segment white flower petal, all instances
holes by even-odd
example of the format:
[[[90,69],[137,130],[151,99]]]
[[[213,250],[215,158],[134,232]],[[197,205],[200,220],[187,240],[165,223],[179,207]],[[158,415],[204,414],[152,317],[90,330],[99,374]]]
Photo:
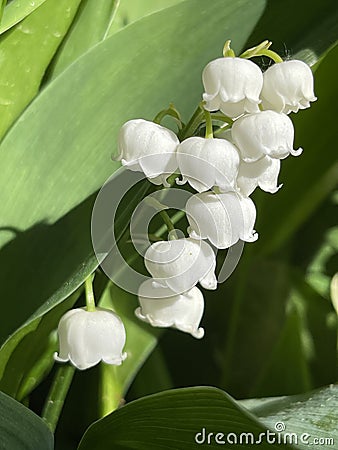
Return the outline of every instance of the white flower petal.
[[[187,216],[190,226],[189,230],[190,236],[198,236],[203,239],[208,239],[216,247],[222,249],[228,248],[235,244],[239,239],[250,242],[256,240],[258,236],[253,229],[256,216],[256,209],[254,204],[251,199],[243,197],[239,193],[231,192],[216,194],[208,192],[197,194],[189,198],[186,207]]]
[[[317,100],[314,94],[313,81],[313,75],[309,66],[303,62],[298,60],[290,60],[275,64],[268,68],[263,75],[263,86],[261,95],[262,99],[262,104],[264,109],[272,109],[278,112],[288,114],[291,112],[298,112],[299,109],[304,109],[309,107],[311,102]]]
[[[238,172],[239,162],[239,155],[234,145],[224,139],[207,139],[200,137],[192,137],[183,141],[177,148],[177,160],[180,172],[183,176],[182,183],[187,180],[192,187],[199,192],[203,192],[216,186],[223,190],[233,189]]]
[[[210,271],[215,269],[216,264],[215,255],[212,249],[206,242],[188,238],[174,240],[157,242],[151,245],[146,252],[145,257],[145,266],[155,280],[159,283],[168,287],[177,293],[185,292],[195,286],[199,280],[203,279]]]
[[[265,156],[257,161],[249,163],[242,161],[240,164],[237,181],[237,185],[242,195],[248,196],[259,186],[264,191],[272,193],[276,193],[282,185],[278,186],[278,177],[280,170],[280,160],[270,158],[269,156]]]
[[[157,287],[150,278],[144,282],[140,287],[138,297],[139,297],[140,307],[135,310],[135,313],[138,318],[150,324],[155,327],[172,327],[182,331],[188,333],[197,338],[203,337],[204,333],[203,328],[199,328],[204,309],[204,299],[200,290],[196,286],[188,291],[181,294],[177,294],[167,287]]]
[[[210,111],[214,111],[219,109],[225,114],[231,117],[237,117],[246,112],[255,112],[259,110],[258,105],[261,102],[259,98],[263,83],[263,76],[261,71],[257,65],[251,61],[240,58],[225,57],[214,60],[207,64],[203,71],[202,78],[205,91],[203,98],[206,102],[205,108]]]
[[[164,174],[169,175],[177,170],[176,153],[176,149],[179,141],[174,132],[160,125],[141,119],[134,119],[125,123],[120,130],[118,141],[118,155],[117,160],[121,160],[123,165],[129,169],[135,171],[143,171],[150,181]]]
[[[96,308],[94,312],[89,312],[83,308],[68,311],[61,319],[58,326],[59,346],[59,355],[54,355],[55,360],[63,362],[70,361],[76,367],[81,370],[87,369],[95,365],[102,360],[112,364],[119,365],[125,359],[126,355],[122,353],[126,338],[124,326],[120,318],[112,311],[102,308]]]
[[[285,114],[281,114],[270,110],[253,114],[249,114],[242,117],[235,121],[232,127],[232,138],[234,142],[239,149],[242,159],[246,162],[253,162],[258,160],[266,155],[272,158],[283,159],[290,154],[297,156],[301,153],[301,149],[293,150],[294,132],[294,128],[291,119]]]

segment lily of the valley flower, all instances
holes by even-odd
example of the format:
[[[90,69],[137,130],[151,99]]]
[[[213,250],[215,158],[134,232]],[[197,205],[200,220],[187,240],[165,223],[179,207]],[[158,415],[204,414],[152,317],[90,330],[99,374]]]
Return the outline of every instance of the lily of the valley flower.
[[[284,159],[290,154],[294,156],[298,156],[302,153],[302,149],[293,150],[294,136],[294,128],[291,119],[285,114],[278,113],[270,110],[243,116],[235,121],[232,127],[232,138],[235,144],[239,148],[242,159],[246,162],[254,162],[266,155],[270,156],[271,158]]]
[[[237,181],[237,186],[243,196],[248,196],[259,186],[264,191],[271,193],[276,193],[282,185],[278,185],[278,177],[280,170],[281,163],[279,159],[274,159],[267,156],[265,156],[257,161],[249,163],[243,161],[240,163]]]
[[[256,112],[259,110],[258,105],[261,102],[260,95],[263,83],[263,76],[259,67],[254,63],[246,59],[229,57],[219,58],[208,63],[204,69],[202,76],[205,92],[202,97],[206,103],[205,108],[210,111],[220,110],[226,115],[234,118],[246,112]]]
[[[228,248],[235,244],[239,239],[249,242],[255,241],[258,237],[257,233],[253,229],[256,217],[256,209],[254,204],[250,198],[246,198],[235,192],[230,192],[218,194],[210,192],[194,195],[187,200],[186,209],[187,216],[190,226],[188,230],[192,238],[207,239],[216,247],[220,249]]]
[[[310,107],[310,102],[317,100],[314,94],[314,84],[312,71],[306,63],[298,60],[290,60],[279,63],[273,65],[267,69],[263,76],[263,86],[261,96],[264,109],[269,109],[288,114],[291,112],[298,112],[299,109],[304,109]]]
[[[147,279],[140,287],[138,295],[140,306],[135,311],[136,316],[140,319],[151,324],[153,327],[171,327],[190,334],[194,337],[199,339],[204,336],[204,329],[199,327],[200,322],[204,311],[204,300],[202,292],[196,287],[194,287],[188,291],[181,294],[177,294],[167,287],[162,286],[151,279]]]
[[[106,309],[97,307],[95,311],[89,311],[81,308],[68,311],[61,319],[58,326],[59,348],[59,354],[55,353],[54,357],[56,361],[63,362],[69,361],[77,368],[81,370],[87,369],[97,364],[101,361],[113,365],[120,365],[127,356],[123,351],[126,338],[125,328],[120,318],[113,311]]]
[[[118,155],[117,160],[121,160],[122,165],[133,171],[143,171],[147,178],[155,184],[165,183],[166,178],[177,169],[176,150],[179,141],[175,133],[168,129],[155,123],[141,119],[134,119],[125,123],[120,130],[118,142]]]
[[[234,145],[224,139],[207,138],[199,137],[190,137],[182,142],[177,149],[177,158],[179,169],[182,175],[182,181],[176,180],[178,184],[184,184],[187,180],[193,188],[199,192],[203,192],[208,190],[215,186],[219,187],[222,191],[233,188],[236,180],[240,160],[239,155]]]
[[[155,280],[160,284],[168,287],[176,293],[181,293],[189,290],[199,282],[204,288],[214,290],[217,286],[217,281],[214,272],[216,264],[215,254],[211,247],[205,242],[189,238],[184,238],[168,241],[162,241],[152,244],[147,250],[145,254],[145,266]]]

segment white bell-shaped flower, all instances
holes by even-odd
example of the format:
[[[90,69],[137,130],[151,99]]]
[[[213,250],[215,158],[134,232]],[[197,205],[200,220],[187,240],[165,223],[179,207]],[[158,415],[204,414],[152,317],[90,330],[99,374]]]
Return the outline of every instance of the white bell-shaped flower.
[[[314,94],[314,83],[312,71],[306,63],[298,60],[291,60],[278,63],[276,63],[267,69],[263,75],[263,86],[261,94],[263,108],[288,114],[291,112],[298,112],[299,109],[304,109],[310,107],[310,102],[317,100]]]
[[[224,57],[209,62],[203,71],[202,78],[205,91],[203,95],[203,99],[206,103],[205,108],[210,111],[220,110],[226,115],[234,118],[246,112],[255,112],[259,111],[258,104],[261,102],[260,95],[263,84],[263,75],[260,69],[256,64],[249,60],[237,57]]]
[[[214,290],[217,286],[217,281],[214,272],[216,265],[215,253],[211,247],[205,242],[188,238],[157,242],[152,244],[147,250],[145,254],[145,266],[155,280],[160,284],[168,287],[176,293],[181,293],[189,290],[199,282],[204,288]]]
[[[135,311],[136,316],[140,319],[151,324],[153,327],[171,327],[190,334],[194,337],[199,339],[204,336],[204,329],[199,327],[200,322],[204,311],[204,300],[202,292],[196,287],[194,287],[188,291],[180,294],[175,293],[168,287],[161,286],[152,279],[148,279],[140,286],[138,295],[140,306]]]
[[[254,162],[266,155],[272,158],[283,159],[290,155],[297,156],[302,153],[302,149],[293,150],[294,138],[294,128],[291,119],[285,114],[278,113],[270,110],[243,116],[234,122],[232,129],[232,138],[235,144],[239,148],[242,159],[246,162]]]
[[[230,192],[218,194],[210,192],[205,193],[197,194],[189,198],[186,205],[186,210],[187,216],[190,226],[188,230],[191,238],[207,239],[216,247],[220,249],[228,248],[235,244],[239,239],[249,242],[257,240],[258,234],[253,230],[256,217],[256,209],[253,201],[249,198],[244,197],[235,192]]]
[[[241,161],[238,174],[237,182],[237,186],[243,196],[250,196],[253,191],[259,186],[263,191],[271,193],[276,193],[282,185],[278,185],[278,177],[280,170],[281,163],[279,159],[274,159],[267,156],[264,157],[254,162],[248,163]]]
[[[123,351],[126,339],[125,329],[122,321],[113,311],[106,309],[97,307],[95,311],[88,311],[84,308],[74,309],[67,312],[61,319],[58,326],[59,348],[59,354],[55,353],[54,357],[56,361],[63,362],[69,361],[77,368],[81,370],[87,369],[97,364],[101,361],[113,365],[120,365],[127,355]]]
[[[141,119],[134,119],[125,123],[120,130],[118,141],[118,155],[117,160],[121,160],[122,165],[133,171],[142,171],[150,181],[156,184],[166,183],[165,179],[177,169],[176,151],[179,141],[175,133],[168,129],[158,124]]]
[[[236,178],[237,177],[240,158],[237,150],[234,145],[224,139],[196,137],[190,137],[182,142],[177,149],[177,156],[178,166],[182,176],[182,181],[175,180],[179,184],[183,184],[187,182],[198,192],[203,192],[208,190],[215,186],[219,187],[221,191],[225,191],[234,187]]]

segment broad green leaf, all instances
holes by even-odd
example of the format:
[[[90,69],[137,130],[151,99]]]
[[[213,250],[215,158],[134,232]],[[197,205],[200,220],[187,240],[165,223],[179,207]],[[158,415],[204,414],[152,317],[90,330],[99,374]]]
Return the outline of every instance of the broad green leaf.
[[[0,175],[0,188],[2,195],[2,206],[0,239],[3,246],[0,256],[2,270],[0,275],[3,294],[8,302],[6,322],[1,324],[1,335],[5,336],[26,320],[29,315],[45,302],[51,309],[55,303],[48,301],[63,284],[67,284],[72,275],[91,252],[90,231],[90,214],[94,197],[87,199],[119,165],[110,161],[110,156],[115,147],[117,132],[123,122],[132,117],[151,118],[172,100],[186,117],[191,114],[200,99],[202,89],[200,78],[203,66],[212,58],[220,54],[225,38],[231,35],[239,50],[263,9],[263,2],[242,1],[239,5],[230,3],[226,8],[221,0],[206,4],[200,0],[190,0],[140,20],[96,46],[55,79],[27,109],[7,135],[0,147],[3,169]],[[130,54],[133,54],[132,65],[139,70],[131,70]],[[13,240],[10,230],[19,230]],[[235,25],[239,20],[242,24],[241,30]],[[16,272],[10,270],[15,265]]]
[[[156,450],[165,449],[185,450],[194,449],[200,444],[208,445],[208,448],[218,448],[221,444],[214,440],[218,432],[223,434],[217,436],[217,440],[226,443],[226,438],[230,440],[226,448],[246,448],[252,441],[250,435],[255,440],[261,432],[267,431],[253,416],[243,409],[226,393],[218,389],[210,387],[196,387],[166,391],[145,397],[130,403],[89,427],[79,445],[78,450],[104,450],[113,448],[117,450],[136,449],[141,450],[152,449]],[[263,442],[259,447],[265,449],[278,447],[273,444],[267,444]],[[242,435],[243,443],[239,443],[241,433],[247,433]],[[234,447],[235,440],[237,435],[238,444]]]
[[[108,31],[108,35],[111,35],[119,31],[124,27],[140,19],[145,16],[159,11],[163,9],[175,5],[183,0],[148,0],[144,1],[136,0],[118,0],[118,7],[115,15],[110,27]]]
[[[78,58],[88,51],[92,47],[107,37],[107,31],[112,21],[118,4],[118,0],[97,0],[94,2],[90,0],[82,0],[76,16],[69,31],[68,32],[53,60],[52,67],[49,68],[48,80],[54,78]]]
[[[303,450],[310,448],[335,448],[338,438],[337,424],[338,420],[338,385],[332,385],[327,387],[301,395],[275,398],[255,399],[245,400],[240,402],[243,406],[247,408],[267,426],[273,429],[276,423],[283,423],[285,426],[285,433],[295,433],[298,437],[298,441],[297,448]],[[321,439],[321,441],[315,441],[315,439]]]
[[[0,41],[1,59],[0,82],[0,113],[1,117],[0,128],[0,139],[36,94],[45,71],[68,29],[77,10],[80,0],[48,0],[18,24],[9,32],[1,36]]]
[[[0,27],[1,25],[1,21],[2,23],[4,9],[6,5],[7,1],[8,0],[1,0],[0,3]]]
[[[103,366],[104,374],[103,378],[104,382],[104,387],[103,412],[110,411],[118,406],[126,393],[133,379],[138,371],[157,343],[157,338],[160,334],[160,330],[145,324],[135,317],[134,311],[138,305],[137,297],[124,291],[113,284],[109,283],[100,302],[100,306],[107,307],[114,310],[121,318],[125,326],[127,338],[124,351],[126,351],[128,356],[121,366]]]
[[[51,432],[41,419],[29,409],[1,392],[0,393],[0,433],[1,439],[0,444],[0,448],[4,450],[53,450],[53,436]]]
[[[3,15],[0,26],[0,34],[6,31],[18,23],[35,10],[47,0],[13,0],[5,7]],[[5,4],[7,0],[2,0],[2,3]]]
[[[307,110],[291,116],[294,123],[296,140],[295,148],[301,147],[305,150],[302,155],[297,158],[289,158],[283,162],[280,181],[284,183],[283,187],[272,200],[266,195],[256,196],[261,212],[257,226],[261,238],[260,252],[269,253],[281,248],[287,239],[291,237],[311,215],[325,198],[336,186],[338,177],[338,158],[335,150],[336,132],[336,124],[334,112],[335,105],[338,101],[338,92],[335,86],[335,75],[338,69],[338,45],[326,55],[315,73],[315,89],[318,100]],[[320,153],[325,150],[325,157]],[[300,173],[304,175],[300,179]]]
[[[249,45],[255,45],[263,40],[268,39],[273,42],[273,48],[280,52],[281,57],[302,59],[312,66],[330,46],[337,41],[338,35],[338,10],[336,0],[325,0],[309,5],[308,0],[299,0],[295,2],[291,0],[278,1],[272,0],[268,0],[266,9],[249,40]]]

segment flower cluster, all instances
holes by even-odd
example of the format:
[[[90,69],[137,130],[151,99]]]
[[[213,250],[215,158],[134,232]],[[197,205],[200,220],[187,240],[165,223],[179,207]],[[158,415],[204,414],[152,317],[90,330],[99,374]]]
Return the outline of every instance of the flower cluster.
[[[135,312],[140,319],[158,327],[173,327],[201,338],[205,332],[199,325],[204,309],[203,295],[196,286],[197,282],[206,289],[216,289],[217,285],[215,274],[215,253],[210,244],[217,249],[227,249],[239,241],[252,242],[259,238],[254,228],[256,216],[256,207],[250,196],[257,187],[274,194],[279,190],[278,177],[282,160],[290,155],[299,156],[303,149],[294,149],[294,126],[288,114],[309,107],[311,102],[316,100],[313,90],[313,76],[310,68],[300,60],[282,61],[278,55],[268,49],[271,43],[266,41],[259,46],[246,52],[240,57],[236,57],[228,44],[225,56],[209,62],[203,71],[202,78],[205,91],[201,108],[206,130],[205,137],[200,136],[196,130],[185,129],[186,133],[179,133],[180,139],[170,130],[157,123],[141,119],[130,120],[123,125],[119,135],[117,159],[130,170],[142,171],[151,182],[158,185],[170,186],[169,176],[173,174],[178,186],[188,183],[197,193],[190,197],[185,208],[189,225],[187,238],[175,239],[153,243],[145,254],[145,264],[152,277],[141,285],[139,292],[140,305]],[[277,61],[263,73],[257,65],[248,58],[259,54],[273,55]],[[224,124],[217,127],[214,136],[215,122]]]
[[[128,170],[141,172],[155,185],[168,187],[189,184],[194,191],[186,202],[185,211],[189,225],[186,236],[178,238],[170,218],[164,210],[169,234],[168,240],[155,241],[147,250],[144,256],[145,265],[151,276],[140,285],[138,293],[139,305],[135,312],[138,318],[157,327],[172,327],[190,334],[196,338],[203,338],[204,331],[200,324],[204,310],[204,297],[197,284],[211,291],[217,289],[216,266],[216,249],[229,249],[239,241],[252,242],[259,238],[255,230],[256,208],[250,196],[257,187],[267,192],[276,193],[281,186],[278,182],[281,161],[290,155],[299,156],[303,149],[294,149],[294,126],[288,114],[310,106],[310,102],[315,101],[312,72],[306,64],[298,60],[284,61],[269,48],[272,42],[266,41],[236,57],[228,41],[224,48],[224,56],[208,63],[202,73],[204,89],[203,100],[188,123],[183,123],[177,110],[172,106],[158,114],[153,122],[142,119],[131,119],[123,125],[119,133],[117,158]],[[123,351],[126,335],[122,320],[112,311],[95,307],[91,283],[86,280],[87,309],[75,309],[65,314],[60,321],[58,330],[60,350],[55,359],[59,361],[71,361],[79,370],[88,368],[102,361],[119,366],[126,357]],[[275,61],[264,73],[250,58],[261,55],[269,57]],[[178,135],[161,125],[161,120],[166,114],[174,117],[179,125]]]

